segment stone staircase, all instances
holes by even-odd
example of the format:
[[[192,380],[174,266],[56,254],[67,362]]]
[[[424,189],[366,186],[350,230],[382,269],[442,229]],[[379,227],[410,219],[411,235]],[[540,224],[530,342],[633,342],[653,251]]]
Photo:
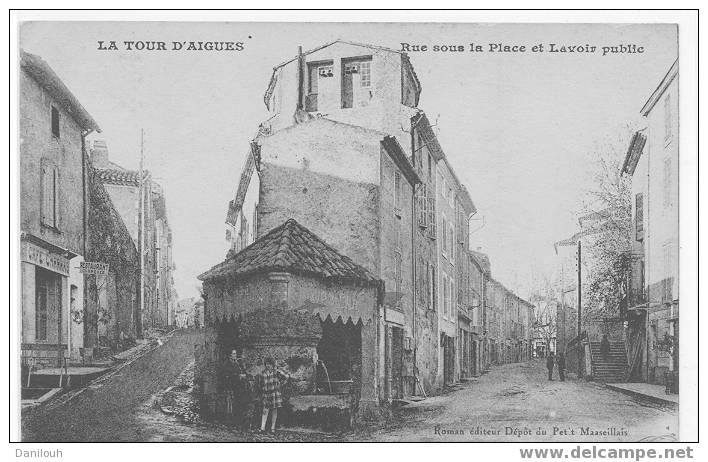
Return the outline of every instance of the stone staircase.
[[[601,342],[590,342],[592,361],[592,372],[593,380],[606,383],[613,383],[624,382],[626,379],[626,373],[628,366],[624,341],[611,341],[609,353],[606,358],[601,357]]]

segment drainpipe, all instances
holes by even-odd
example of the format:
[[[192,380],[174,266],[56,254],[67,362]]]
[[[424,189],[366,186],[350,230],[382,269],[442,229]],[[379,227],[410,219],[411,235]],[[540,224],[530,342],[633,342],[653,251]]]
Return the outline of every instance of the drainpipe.
[[[414,377],[413,390],[414,396],[416,392],[417,372],[417,334],[416,330],[417,308],[416,298],[417,292],[416,261],[415,231],[416,221],[416,209],[415,204],[416,184],[412,184],[412,201],[411,208],[412,212],[411,219],[411,250],[412,272],[412,301],[413,319],[412,326],[413,370]]]
[[[646,295],[647,305],[645,320],[645,355],[646,359],[645,363],[646,375],[646,383],[649,383],[649,317],[651,306],[650,278],[651,272],[651,229],[650,224],[651,186],[650,182],[651,162],[651,149],[649,149],[647,156],[646,179],[646,219],[647,225],[645,229],[645,272],[644,283],[646,286],[647,297]]]

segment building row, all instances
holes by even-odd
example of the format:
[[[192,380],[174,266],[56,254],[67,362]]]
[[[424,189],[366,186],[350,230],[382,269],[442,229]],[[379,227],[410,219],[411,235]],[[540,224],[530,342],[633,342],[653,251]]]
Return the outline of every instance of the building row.
[[[38,56],[22,51],[20,71],[20,165],[21,341],[22,364],[34,367],[65,365],[64,360],[77,361],[96,349],[115,350],[141,337],[146,327],[169,325],[174,296],[172,277],[171,234],[166,215],[164,195],[150,179],[148,171],[140,181],[140,173],[104,164],[102,154],[106,144],[95,140],[91,149],[87,136],[100,132],[99,126],[49,65]]]
[[[298,55],[275,66],[263,100],[270,113],[248,147],[234,197],[229,203],[226,219],[227,259],[202,275],[206,304],[201,380],[205,398],[217,402],[228,381],[220,377],[220,363],[235,351],[250,372],[256,373],[264,356],[273,355],[289,364],[290,373],[301,378],[300,396],[319,393],[324,372],[328,380],[351,383],[360,415],[379,409],[380,404],[416,395],[427,396],[465,378],[482,374],[490,365],[529,359],[533,306],[492,278],[489,257],[471,248],[470,219],[478,212],[465,186],[459,181],[425,113],[418,106],[422,86],[407,55],[392,49],[338,40]],[[287,342],[279,326],[293,324],[302,329],[285,329]],[[315,326],[301,316],[319,318]],[[303,345],[297,355],[288,345]],[[266,324],[259,312],[270,313]],[[300,360],[288,362],[292,354]],[[214,411],[224,407],[213,403]]]

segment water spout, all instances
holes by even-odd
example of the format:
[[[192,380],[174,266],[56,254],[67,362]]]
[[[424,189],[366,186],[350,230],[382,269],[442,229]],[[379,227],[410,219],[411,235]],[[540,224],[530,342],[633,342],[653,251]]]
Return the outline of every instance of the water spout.
[[[317,360],[317,363],[315,364],[321,364],[322,367],[325,373],[327,379],[329,391],[330,394],[332,394],[332,389],[331,382],[326,365],[324,363],[322,360]]]

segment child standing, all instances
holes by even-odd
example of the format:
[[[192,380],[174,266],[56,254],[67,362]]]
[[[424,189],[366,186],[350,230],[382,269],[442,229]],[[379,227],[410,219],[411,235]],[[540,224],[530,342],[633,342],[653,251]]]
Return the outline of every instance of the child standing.
[[[274,433],[277,419],[277,409],[283,406],[281,387],[281,380],[285,380],[289,379],[289,375],[277,369],[276,370],[274,358],[269,357],[264,360],[265,369],[260,375],[261,403],[263,407],[261,422],[261,430],[263,433],[266,429],[266,425],[269,413],[271,418],[271,432]]]

